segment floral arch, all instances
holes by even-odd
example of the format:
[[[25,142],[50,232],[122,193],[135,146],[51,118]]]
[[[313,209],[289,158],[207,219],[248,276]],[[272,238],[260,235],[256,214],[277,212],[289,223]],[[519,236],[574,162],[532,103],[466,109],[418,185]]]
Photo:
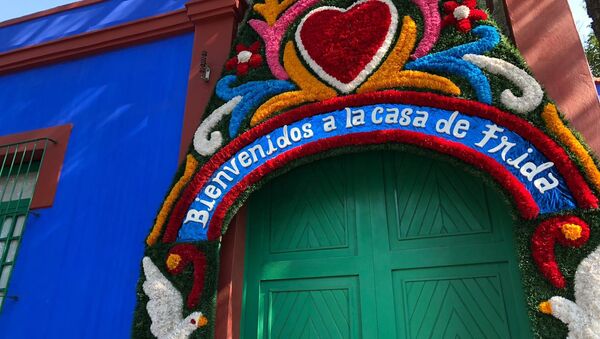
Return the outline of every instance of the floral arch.
[[[515,50],[473,0],[439,2],[435,0],[282,0],[267,0],[254,5],[239,33],[234,50],[207,110],[208,114],[197,130],[189,154],[160,210],[148,238],[139,287],[134,336],[178,337],[212,337],[220,239],[229,221],[251,191],[255,190],[273,172],[291,168],[296,160],[371,145],[405,144],[451,156],[466,165],[487,173],[510,197],[519,221],[520,257],[534,332],[543,337],[568,332],[572,338],[584,338],[587,333],[600,333],[600,290],[600,267],[598,247],[600,171],[585,145],[569,127]]]

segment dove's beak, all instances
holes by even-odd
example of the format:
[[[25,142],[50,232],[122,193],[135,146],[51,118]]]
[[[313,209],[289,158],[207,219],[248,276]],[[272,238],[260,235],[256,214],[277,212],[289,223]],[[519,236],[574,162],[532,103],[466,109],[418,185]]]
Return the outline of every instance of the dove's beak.
[[[201,315],[198,319],[196,323],[197,327],[199,327],[199,328],[207,325],[208,323],[208,319],[203,315]]]
[[[552,306],[550,302],[551,301],[544,301],[539,304],[538,309],[541,312],[545,314],[552,314]]]

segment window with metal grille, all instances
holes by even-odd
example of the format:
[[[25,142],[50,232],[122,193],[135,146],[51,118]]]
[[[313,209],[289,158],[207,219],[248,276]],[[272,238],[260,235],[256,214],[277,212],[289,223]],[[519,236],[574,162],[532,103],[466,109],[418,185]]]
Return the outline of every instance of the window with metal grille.
[[[38,178],[40,166],[43,161],[48,145],[56,142],[48,138],[43,138],[0,146],[0,311],[6,298],[17,298],[8,293],[11,273],[15,264],[18,250]]]

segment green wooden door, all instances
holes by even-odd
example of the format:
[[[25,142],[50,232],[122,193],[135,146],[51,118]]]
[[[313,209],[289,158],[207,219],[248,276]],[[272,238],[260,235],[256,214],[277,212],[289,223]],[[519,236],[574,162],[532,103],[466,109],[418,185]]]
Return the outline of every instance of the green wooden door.
[[[271,182],[251,197],[247,237],[242,328],[243,338],[531,338],[513,242],[512,220],[500,195],[477,178],[447,163],[399,152],[380,152],[337,157],[301,167]]]

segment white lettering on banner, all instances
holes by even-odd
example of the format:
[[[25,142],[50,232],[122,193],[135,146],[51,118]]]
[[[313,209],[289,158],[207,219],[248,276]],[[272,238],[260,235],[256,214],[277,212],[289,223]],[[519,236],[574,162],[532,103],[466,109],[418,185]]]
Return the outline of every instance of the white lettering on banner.
[[[351,110],[350,108],[346,108],[346,128],[351,128],[355,126],[365,125],[365,114],[364,110],[360,109],[356,110]]]
[[[450,117],[449,119],[441,119],[437,121],[436,128],[437,133],[446,133],[444,134],[452,135],[457,138],[461,139],[465,137],[470,126],[470,124],[468,120],[461,119],[457,121],[456,125],[453,126],[455,120],[459,113],[458,111],[455,111]],[[452,128],[452,133],[450,132]]]
[[[335,117],[331,116],[328,116],[322,119],[325,133],[326,132],[330,132],[337,129],[335,122]]]
[[[228,165],[223,166],[206,185],[201,192],[211,200],[197,199],[196,200],[204,209],[189,209],[183,223],[193,222],[201,224],[202,228],[207,228],[210,214],[216,203],[226,191],[240,173],[238,164],[244,168],[248,168],[279,150],[284,149],[304,139],[308,139],[314,136],[311,123],[305,123],[298,127],[283,126],[283,133],[273,142],[271,135],[267,135],[266,139],[268,146],[268,151],[260,144],[253,145],[241,151],[229,161]],[[324,122],[331,125],[335,130],[335,118],[331,121]]]
[[[559,182],[553,174],[549,172],[547,173],[547,177],[541,176],[535,180],[535,177],[555,166],[553,162],[547,162],[537,165],[532,162],[527,162],[521,166],[521,164],[535,151],[531,148],[528,148],[526,153],[522,154],[515,159],[507,158],[508,151],[517,145],[516,143],[510,142],[507,136],[501,136],[499,145],[496,145],[487,151],[489,153],[496,153],[502,149],[501,158],[509,165],[519,170],[519,173],[525,177],[529,182],[533,181],[534,185],[538,190],[542,194],[551,189],[558,187]],[[505,130],[492,123],[492,125],[486,125],[487,130],[482,133],[484,135],[481,141],[475,144],[476,146],[481,148],[487,145],[489,141],[498,139],[497,133]]]
[[[430,113],[422,107],[409,106],[376,105],[362,108],[348,108],[321,116],[308,122],[286,125],[264,136],[261,141],[257,141],[241,150],[223,165],[203,187],[193,207],[188,211],[184,223],[195,222],[206,228],[215,205],[232,187],[240,181],[240,176],[277,153],[294,148],[297,144],[314,137],[317,131],[322,139],[329,134],[343,134],[375,130],[396,129],[403,129],[415,131],[422,130],[426,134],[456,141],[488,154],[508,168],[513,167],[512,173],[522,176],[521,182],[532,182],[534,187],[542,194],[559,186],[559,180],[550,172],[555,163],[539,161],[539,152],[535,153],[539,163],[533,162],[534,149],[530,147],[526,140],[521,139],[511,131],[492,123],[477,125],[477,132],[470,132],[473,118],[461,115],[458,110],[438,118],[437,111],[429,127]],[[345,129],[353,131],[349,132],[338,131],[338,125]],[[314,123],[323,125],[315,129]],[[509,140],[515,137],[519,140]]]

